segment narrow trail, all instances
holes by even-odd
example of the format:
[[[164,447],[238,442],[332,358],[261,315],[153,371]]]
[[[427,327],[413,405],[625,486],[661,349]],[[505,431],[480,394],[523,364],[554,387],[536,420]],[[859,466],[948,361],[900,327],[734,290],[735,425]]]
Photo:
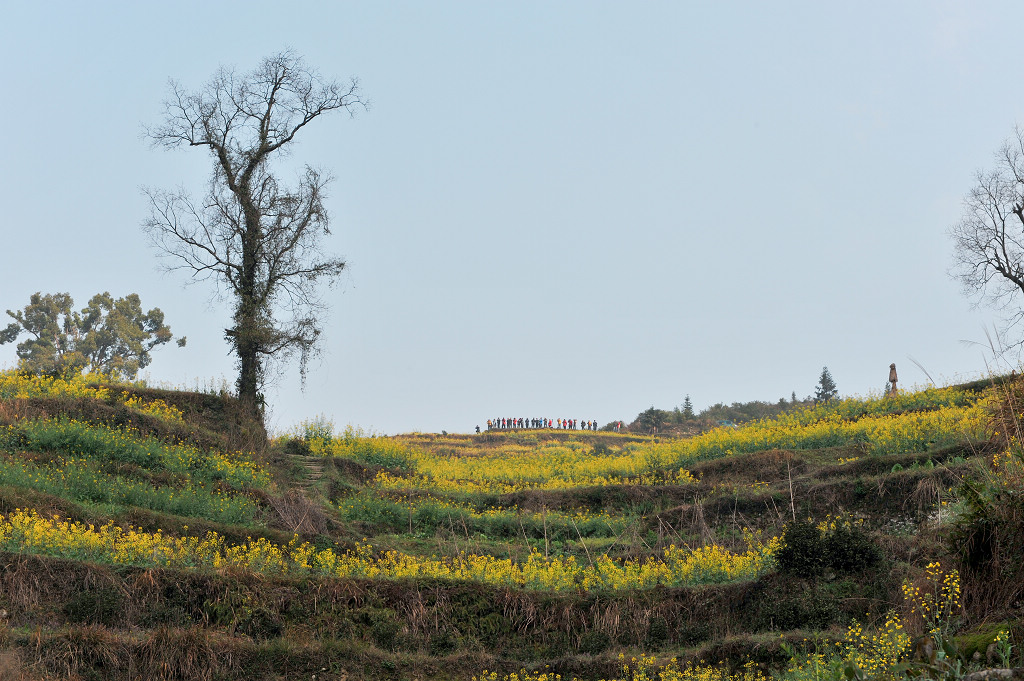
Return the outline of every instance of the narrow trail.
[[[299,454],[290,454],[289,457],[292,462],[302,470],[302,477],[296,481],[296,486],[305,493],[316,490],[324,475],[324,460],[322,457]]]

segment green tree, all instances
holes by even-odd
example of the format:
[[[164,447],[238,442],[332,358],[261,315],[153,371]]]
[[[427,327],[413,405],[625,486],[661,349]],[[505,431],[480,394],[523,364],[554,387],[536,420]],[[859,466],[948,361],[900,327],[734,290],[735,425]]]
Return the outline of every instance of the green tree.
[[[837,387],[827,367],[824,367],[820,376],[818,384],[816,388],[814,398],[817,403],[826,403],[838,396],[838,392]]]
[[[694,414],[692,402],[690,396],[687,394],[685,397],[682,409],[682,416],[687,419],[691,419],[694,418]]]
[[[309,356],[316,351],[325,309],[317,290],[320,283],[331,283],[345,268],[344,260],[324,253],[320,239],[329,233],[329,221],[324,202],[328,176],[307,165],[293,187],[284,186],[271,162],[288,154],[299,132],[319,117],[340,110],[352,114],[363,105],[355,79],[344,84],[322,78],[293,53],[286,52],[264,59],[254,71],[243,75],[222,67],[201,90],[189,92],[173,81],[161,125],[147,132],[154,144],[166,148],[193,147],[208,150],[213,167],[206,197],[197,201],[183,191],[145,190],[150,202],[150,218],[143,224],[155,244],[169,259],[172,269],[185,269],[198,279],[213,278],[234,306],[232,325],[224,331],[238,362],[237,396],[262,421],[262,396],[268,362],[298,353],[303,378]]]
[[[161,310],[154,308],[144,313],[139,296],[134,293],[116,300],[107,292],[95,295],[81,311],[73,311],[74,302],[69,293],[43,294],[38,292],[30,296],[30,303],[22,310],[6,312],[15,322],[0,331],[0,344],[12,342],[26,332],[30,337],[16,345],[21,369],[34,373],[57,375],[85,370],[96,371],[121,379],[134,379],[140,369],[149,365],[152,360],[150,353],[154,348],[170,341],[173,336]],[[186,340],[183,336],[177,342],[179,347],[185,345]]]
[[[668,413],[663,410],[656,409],[653,405],[648,409],[642,412],[638,415],[636,422],[639,427],[652,433],[656,432],[665,424],[668,419]]]

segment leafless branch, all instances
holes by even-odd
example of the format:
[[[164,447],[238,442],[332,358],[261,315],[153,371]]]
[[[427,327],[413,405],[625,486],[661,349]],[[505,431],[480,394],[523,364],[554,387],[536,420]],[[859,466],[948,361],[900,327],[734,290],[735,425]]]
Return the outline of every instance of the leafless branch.
[[[235,301],[234,325],[225,332],[240,360],[239,394],[255,397],[264,373],[264,358],[288,355],[293,349],[301,353],[303,371],[306,358],[316,350],[322,307],[315,285],[321,280],[330,281],[345,269],[344,259],[321,255],[320,239],[329,233],[329,220],[324,204],[324,190],[330,178],[308,167],[293,188],[283,187],[269,165],[275,154],[284,153],[299,131],[323,115],[342,109],[353,113],[366,106],[355,78],[345,83],[327,81],[290,51],[267,58],[253,71],[240,77],[233,69],[221,68],[203,89],[193,93],[171,80],[162,124],[146,131],[154,146],[165,148],[206,147],[215,161],[206,196],[199,203],[182,190],[174,192],[144,189],[150,205],[150,216],[143,225],[155,247],[171,262],[169,268],[190,271],[195,279],[215,279]],[[292,318],[286,322],[278,318],[284,312]]]
[[[965,198],[962,217],[948,232],[954,244],[954,258],[950,274],[958,279],[965,293],[978,304],[985,304],[1008,311],[1003,328],[1004,336],[1024,319],[1024,313],[1019,304],[1019,297],[1024,291],[1024,131],[1017,127],[1014,137],[1005,143],[996,156],[996,165],[992,171],[976,173],[974,186]]]

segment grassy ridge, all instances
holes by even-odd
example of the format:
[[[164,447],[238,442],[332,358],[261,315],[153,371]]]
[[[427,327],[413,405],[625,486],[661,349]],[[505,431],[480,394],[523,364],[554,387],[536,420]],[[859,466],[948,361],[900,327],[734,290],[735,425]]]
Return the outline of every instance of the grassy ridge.
[[[850,663],[884,676],[908,656],[902,639],[922,632],[906,583],[928,592],[927,561],[947,555],[954,519],[995,516],[1019,477],[1013,446],[992,443],[991,415],[999,398],[972,386],[925,390],[889,399],[843,400],[731,429],[717,429],[684,439],[551,431],[374,437],[350,428],[337,433],[324,418],[267,444],[251,438],[259,430],[236,419],[229,396],[163,392],[86,377],[45,379],[0,371],[0,549],[8,564],[0,578],[0,605],[10,616],[0,624],[0,656],[8,645],[17,673],[135,678],[159,656],[144,651],[170,641],[234,651],[235,658],[165,656],[158,673],[168,678],[250,678],[271,669],[284,678],[544,679],[552,672],[579,679],[762,679],[772,672],[801,680],[815,664],[845,675]],[[999,630],[969,630],[973,622],[997,622],[1009,612],[978,604],[978,569],[964,563],[966,597],[955,634],[985,647],[1001,631],[1024,636],[1020,622],[1010,617]],[[67,592],[44,586],[35,573],[93,586]],[[793,520],[809,518],[808,549],[799,552]],[[829,643],[816,653],[798,645],[810,632]]]

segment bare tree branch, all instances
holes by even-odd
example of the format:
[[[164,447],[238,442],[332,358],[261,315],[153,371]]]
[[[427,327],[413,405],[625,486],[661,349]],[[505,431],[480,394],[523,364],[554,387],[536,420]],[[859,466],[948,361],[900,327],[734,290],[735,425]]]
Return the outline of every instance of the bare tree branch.
[[[1024,130],[1017,128],[1014,137],[1007,141],[996,155],[996,165],[992,171],[976,173],[974,186],[965,198],[962,218],[948,232],[954,243],[954,260],[950,274],[959,280],[965,294],[974,299],[976,305],[985,304],[1008,311],[1001,333],[1005,338],[1024,318],[1024,310],[1019,309],[1019,296],[1024,293]],[[1024,342],[1023,338],[1009,346],[1020,347]]]
[[[343,258],[321,256],[320,239],[329,233],[329,220],[324,204],[324,188],[330,179],[308,166],[294,188],[284,188],[269,166],[276,153],[284,153],[299,132],[318,117],[343,109],[352,114],[364,106],[356,79],[345,83],[324,80],[291,51],[265,58],[254,71],[239,77],[232,69],[220,68],[202,89],[193,93],[171,80],[162,124],[146,131],[154,146],[171,149],[183,146],[209,148],[214,162],[207,195],[198,203],[186,193],[144,189],[150,205],[150,215],[143,225],[156,249],[171,263],[168,268],[189,271],[195,279],[212,279],[225,286],[235,305],[233,325],[224,331],[239,361],[238,395],[258,405],[268,359],[280,359],[298,350],[303,376],[307,359],[316,349],[323,309],[315,284],[336,278],[346,267]]]

